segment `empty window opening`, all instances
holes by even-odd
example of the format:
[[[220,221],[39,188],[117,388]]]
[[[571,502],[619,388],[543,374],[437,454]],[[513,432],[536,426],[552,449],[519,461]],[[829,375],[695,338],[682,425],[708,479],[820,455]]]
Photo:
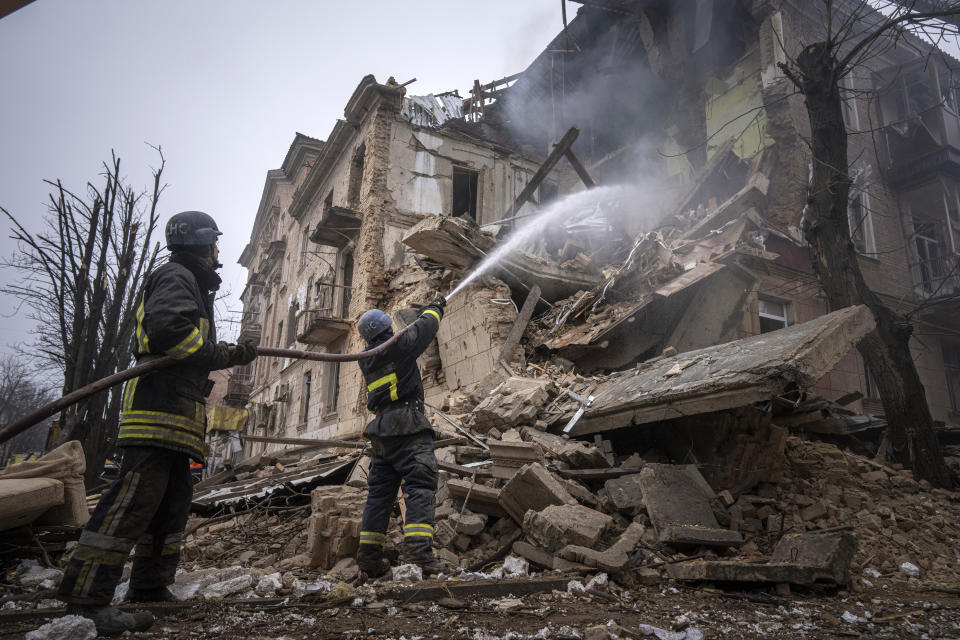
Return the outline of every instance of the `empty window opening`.
[[[349,309],[352,297],[352,287],[354,271],[354,260],[352,252],[347,252],[343,254],[342,279],[342,294],[341,317],[349,317]]]
[[[290,306],[288,310],[287,326],[288,330],[286,338],[286,344],[288,347],[294,343],[297,331],[296,327],[297,317],[299,310],[299,301],[295,301]]]
[[[453,167],[453,183],[452,216],[457,217],[465,217],[477,221],[477,199],[479,176],[478,172],[460,168]]]
[[[760,328],[761,333],[766,333],[790,326],[790,303],[761,297],[758,301]]]
[[[308,371],[303,375],[302,383],[300,417],[298,431],[306,431],[309,415],[312,378],[312,372]]]

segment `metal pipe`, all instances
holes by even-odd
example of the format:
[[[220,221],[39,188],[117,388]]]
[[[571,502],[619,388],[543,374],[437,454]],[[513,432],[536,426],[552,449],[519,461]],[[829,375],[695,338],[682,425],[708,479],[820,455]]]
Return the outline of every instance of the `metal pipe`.
[[[96,381],[78,389],[3,427],[0,431],[0,444],[51,416],[87,397],[138,376],[167,367],[182,361],[169,356],[164,356],[135,366]],[[272,347],[257,347],[257,356],[282,357],[307,360],[343,362],[357,361],[377,355],[392,345],[407,331],[414,325],[410,323],[385,342],[371,349],[357,353],[347,354],[322,353]]]

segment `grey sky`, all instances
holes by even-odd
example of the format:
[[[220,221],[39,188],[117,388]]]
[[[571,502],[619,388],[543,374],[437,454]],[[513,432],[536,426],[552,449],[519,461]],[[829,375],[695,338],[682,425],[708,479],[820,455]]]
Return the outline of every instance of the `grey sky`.
[[[161,199],[162,221],[182,209],[201,209],[215,216],[225,234],[220,245],[225,287],[233,293],[228,306],[236,311],[246,274],[236,261],[249,236],[267,171],[279,166],[296,131],[325,140],[360,78],[371,72],[381,81],[392,75],[400,82],[418,78],[407,90],[415,95],[457,89],[465,96],[474,79],[489,81],[524,69],[562,27],[557,0],[486,0],[480,4],[451,0],[332,2],[318,0],[39,0],[0,20],[0,168],[0,204],[34,229],[46,208],[48,188],[43,178],[59,179],[76,191],[97,174],[113,148],[121,158],[130,184],[146,189],[157,154],[144,143],[161,145],[168,164],[163,177],[169,186]],[[25,312],[15,313],[12,301],[4,301],[0,321],[0,353],[31,340]],[[0,245],[2,256],[9,257],[15,246],[4,232]],[[8,282],[15,274],[4,268],[0,280]],[[578,5],[569,5],[571,18]]]

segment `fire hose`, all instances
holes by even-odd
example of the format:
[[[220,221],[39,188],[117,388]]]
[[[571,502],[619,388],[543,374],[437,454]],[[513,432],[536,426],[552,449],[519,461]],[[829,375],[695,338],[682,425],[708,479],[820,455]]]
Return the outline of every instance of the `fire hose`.
[[[173,365],[183,361],[170,356],[165,356],[135,366],[103,378],[73,391],[0,429],[0,444],[47,418],[80,401],[85,398],[135,377]],[[274,347],[257,347],[257,357],[281,357],[306,360],[340,362],[358,361],[379,354],[396,342],[401,336],[413,326],[412,322],[385,342],[373,348],[357,353],[348,354],[324,353]]]

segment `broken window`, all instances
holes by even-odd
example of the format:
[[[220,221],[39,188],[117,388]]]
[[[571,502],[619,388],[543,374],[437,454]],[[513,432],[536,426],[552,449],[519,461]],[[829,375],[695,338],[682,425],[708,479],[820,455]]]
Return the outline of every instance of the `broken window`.
[[[770,298],[760,297],[758,301],[758,305],[760,326],[760,332],[764,333],[784,328],[790,326],[790,303],[788,302],[775,300]]]
[[[283,321],[280,321],[277,326],[276,341],[276,346],[281,346],[283,337]]]
[[[306,371],[303,376],[301,390],[301,397],[300,418],[297,430],[300,432],[306,431],[309,415],[310,400],[312,379],[312,371]]]
[[[477,208],[479,173],[471,170],[459,167],[453,167],[453,182],[452,215],[456,217],[465,217],[477,221]]]
[[[326,413],[329,414],[336,412],[338,407],[339,393],[340,389],[339,380],[340,362],[330,362],[328,365],[328,375]]]
[[[849,73],[840,80],[840,88],[843,117],[844,123],[848,131],[854,131],[859,129],[859,121],[857,105],[857,96],[855,92],[853,76]]]
[[[901,202],[911,235],[909,241],[912,259],[911,270],[916,293],[922,297],[952,295],[960,291],[960,270],[955,248],[960,240],[956,219],[958,215],[958,192],[956,183],[947,177],[901,194]]]
[[[850,189],[847,212],[848,224],[851,240],[859,254],[875,254],[876,250],[872,218],[869,202],[869,196],[865,187],[857,179]]]
[[[960,413],[960,346],[953,344],[946,344],[942,346],[942,351],[945,373],[950,400],[951,410],[956,413]]]

